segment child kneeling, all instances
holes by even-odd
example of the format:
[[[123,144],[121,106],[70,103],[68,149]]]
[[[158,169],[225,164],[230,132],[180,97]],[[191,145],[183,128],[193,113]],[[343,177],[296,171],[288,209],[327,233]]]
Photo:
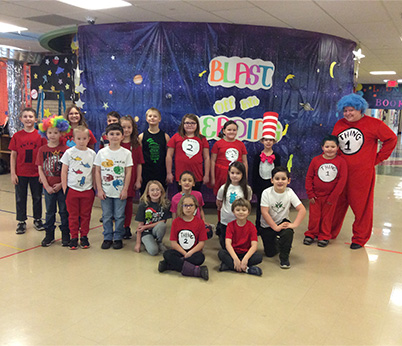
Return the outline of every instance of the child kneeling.
[[[198,205],[197,199],[192,195],[184,195],[178,203],[177,214],[177,218],[172,222],[170,239],[172,249],[168,250],[163,254],[164,260],[159,262],[158,271],[163,272],[167,270],[174,270],[180,272],[185,276],[201,277],[205,280],[209,279],[208,268],[200,265],[206,260],[202,250],[207,239],[207,235],[204,222],[199,218],[194,216]]]
[[[221,249],[217,255],[222,262],[219,269],[221,271],[230,270],[240,272],[245,272],[249,274],[261,276],[263,271],[256,265],[262,262],[262,255],[256,252],[257,250],[258,239],[256,227],[247,218],[251,212],[251,205],[249,201],[243,198],[239,198],[233,202],[231,209],[236,218],[236,219],[228,224],[226,230],[226,236],[225,241],[226,249]]]

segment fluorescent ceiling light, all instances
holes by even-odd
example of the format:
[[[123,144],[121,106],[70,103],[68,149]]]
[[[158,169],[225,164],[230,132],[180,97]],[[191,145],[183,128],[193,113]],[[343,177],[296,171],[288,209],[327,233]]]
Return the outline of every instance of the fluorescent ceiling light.
[[[17,32],[29,30],[27,28],[21,27],[14,25],[2,22],[0,22],[0,31],[1,33],[12,32]]]
[[[7,49],[20,50],[24,50],[22,49],[17,47],[6,45],[0,45],[0,49]]]
[[[397,73],[394,71],[370,71],[370,74],[373,75],[393,75]]]
[[[131,4],[125,1],[121,0],[67,0],[58,0],[58,1],[74,6],[90,10],[97,10],[114,8],[132,6]]]

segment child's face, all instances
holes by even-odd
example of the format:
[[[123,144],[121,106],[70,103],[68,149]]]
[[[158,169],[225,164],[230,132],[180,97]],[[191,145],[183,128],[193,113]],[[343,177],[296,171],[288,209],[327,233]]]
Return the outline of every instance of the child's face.
[[[152,202],[158,202],[161,196],[162,192],[159,186],[155,184],[151,184],[149,187],[149,189],[148,194]]]
[[[121,123],[121,125],[123,129],[125,138],[129,138],[131,135],[133,131],[133,128],[131,122],[127,120],[123,120]]]
[[[250,213],[250,212],[247,207],[243,206],[236,206],[233,211],[234,214],[237,220],[243,221],[247,219],[247,218]]]
[[[262,137],[261,142],[264,146],[264,149],[268,150],[272,149],[273,144],[274,146],[275,141],[274,139],[264,138],[263,139]]]
[[[81,116],[79,112],[76,108],[72,108],[68,114],[67,119],[70,123],[71,124],[78,125],[81,119]]]
[[[113,123],[119,123],[119,119],[115,117],[111,116],[108,116],[107,119],[107,125],[109,125]]]
[[[121,131],[117,130],[112,130],[107,133],[107,137],[111,145],[112,144],[120,144],[123,138],[123,135]]]
[[[329,159],[330,159],[334,158],[337,154],[338,149],[338,145],[333,141],[326,141],[322,147],[322,149],[326,158]]]
[[[183,123],[184,127],[184,132],[191,135],[195,133],[197,129],[197,122],[189,118],[185,118]]]
[[[77,149],[81,149],[81,150],[87,147],[88,144],[90,139],[89,134],[85,131],[75,131],[73,138],[74,138],[74,141],[76,144]]]
[[[20,119],[25,128],[33,128],[36,121],[36,119],[34,113],[30,111],[24,111],[20,117]]]
[[[193,216],[196,209],[196,205],[194,204],[194,200],[191,198],[185,198],[183,202],[183,214],[186,216]]]
[[[58,143],[60,142],[61,132],[56,128],[50,128],[46,130],[46,135],[50,143]]]
[[[271,181],[274,187],[274,190],[279,193],[280,193],[284,192],[287,186],[290,182],[290,178],[288,178],[286,173],[284,172],[277,172],[274,177],[272,177]]]
[[[230,180],[233,185],[238,185],[240,182],[243,176],[241,171],[238,169],[234,167],[231,167],[229,171],[229,176]]]
[[[195,184],[193,177],[189,174],[183,174],[179,182],[179,183],[181,186],[183,191],[191,191]]]
[[[238,130],[236,125],[234,124],[230,124],[232,125],[228,125],[223,131],[223,133],[226,137],[226,139],[231,140],[235,140],[235,139],[237,135],[237,130]]]
[[[160,123],[161,119],[161,118],[158,112],[151,110],[153,111],[149,111],[146,115],[146,122],[150,125],[156,125]]]

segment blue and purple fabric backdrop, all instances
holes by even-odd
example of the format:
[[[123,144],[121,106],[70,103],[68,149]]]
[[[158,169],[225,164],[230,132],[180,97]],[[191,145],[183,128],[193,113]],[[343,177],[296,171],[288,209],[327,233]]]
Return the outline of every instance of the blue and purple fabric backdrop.
[[[80,96],[89,126],[98,138],[106,125],[106,114],[114,109],[123,115],[129,114],[139,119],[138,124],[140,132],[146,128],[145,113],[148,108],[155,107],[161,110],[163,119],[160,126],[171,135],[175,133],[184,114],[195,113],[200,117],[202,133],[206,135],[212,146],[224,121],[229,118],[235,118],[239,125],[239,139],[243,140],[249,152],[249,166],[253,155],[263,147],[258,141],[261,131],[261,121],[264,111],[278,112],[284,135],[274,148],[281,156],[284,166],[288,165],[292,172],[292,187],[302,199],[306,197],[304,187],[305,174],[311,159],[320,153],[320,141],[325,134],[330,133],[338,117],[336,113],[336,102],[344,95],[353,91],[353,56],[354,42],[336,37],[312,32],[270,27],[226,24],[160,22],[147,23],[124,23],[103,25],[81,26],[78,31],[80,50],[79,59],[82,83],[85,90]]]

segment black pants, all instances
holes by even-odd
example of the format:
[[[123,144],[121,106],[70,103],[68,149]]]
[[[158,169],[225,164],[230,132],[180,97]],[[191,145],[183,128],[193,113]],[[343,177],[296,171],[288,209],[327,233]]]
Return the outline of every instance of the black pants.
[[[225,240],[226,235],[226,231],[227,225],[225,225],[218,221],[217,230],[219,234],[219,241],[222,248],[222,249],[226,249]]]
[[[18,176],[18,183],[15,187],[16,205],[16,219],[21,222],[27,220],[27,205],[28,185],[29,185],[32,197],[33,209],[33,216],[35,220],[42,218],[42,184],[39,183],[39,177],[28,177]]]
[[[234,268],[234,263],[233,259],[227,250],[222,249],[218,251],[218,256],[221,261],[232,270],[236,270]],[[262,262],[262,255],[256,252],[249,258],[248,263],[248,267],[253,266],[258,264]],[[247,253],[242,253],[244,254],[237,254],[237,255],[240,260],[241,261]]]
[[[265,253],[267,257],[274,257],[279,251],[279,256],[280,260],[284,261],[288,260],[292,245],[294,232],[291,228],[281,230],[280,232],[275,232],[271,227],[265,228],[261,227],[261,236],[263,243]],[[281,222],[289,222],[288,220],[284,220]]]
[[[168,269],[174,270],[180,272],[182,271],[182,269],[184,261],[187,261],[193,264],[198,266],[202,264],[204,262],[205,258],[204,254],[200,251],[199,252],[195,252],[193,255],[188,258],[184,258],[184,256],[179,252],[173,249],[168,249],[170,250],[165,251],[163,255],[164,258],[168,265]]]

